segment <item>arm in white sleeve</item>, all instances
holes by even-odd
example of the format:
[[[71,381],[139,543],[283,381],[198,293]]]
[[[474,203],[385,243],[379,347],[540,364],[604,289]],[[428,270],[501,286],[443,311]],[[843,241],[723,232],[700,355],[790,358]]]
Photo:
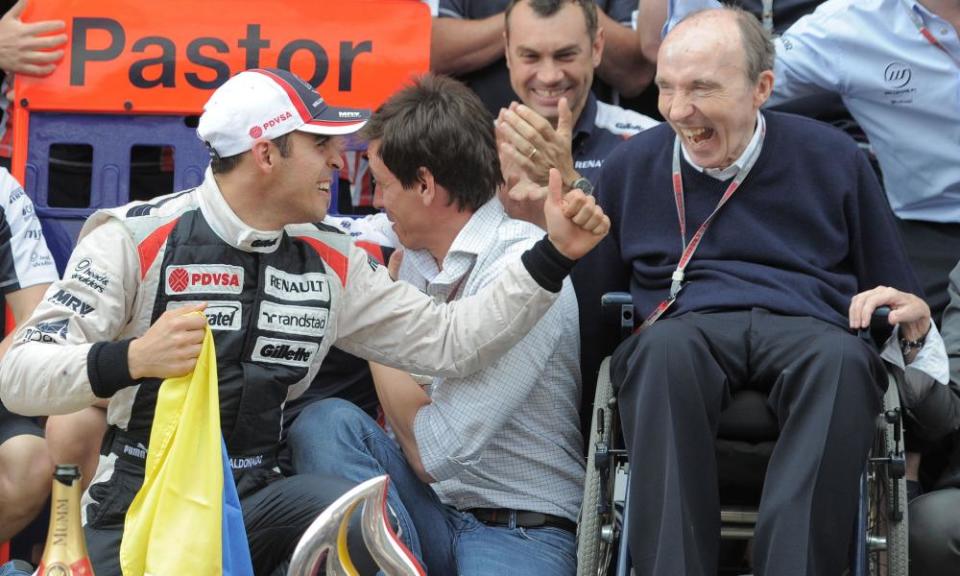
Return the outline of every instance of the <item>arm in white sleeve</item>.
[[[371,268],[363,251],[352,246],[344,304],[339,317],[337,346],[349,353],[412,373],[451,376],[465,376],[493,362],[525,336],[552,304],[560,290],[562,281],[575,262],[563,258],[545,238],[525,253],[521,259],[506,267],[493,283],[474,296],[446,304],[438,304],[412,286],[391,280],[385,267]]]
[[[92,386],[88,368],[88,357],[95,344],[102,343],[101,347],[111,344],[122,334],[130,316],[139,281],[139,268],[136,247],[121,223],[111,220],[95,228],[79,242],[70,259],[63,279],[55,282],[48,292],[49,297],[40,303],[30,318],[15,332],[13,345],[0,364],[0,391],[4,404],[12,411],[28,415],[69,413],[90,405],[100,399]],[[118,343],[113,349],[122,355],[123,345]]]

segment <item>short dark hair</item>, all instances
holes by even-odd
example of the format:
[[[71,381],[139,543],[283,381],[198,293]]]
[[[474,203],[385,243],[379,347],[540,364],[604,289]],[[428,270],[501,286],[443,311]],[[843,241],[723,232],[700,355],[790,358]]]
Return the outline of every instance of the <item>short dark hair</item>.
[[[365,140],[380,140],[379,157],[405,188],[416,184],[420,167],[428,168],[437,183],[445,188],[458,209],[474,211],[491,199],[503,182],[494,132],[493,118],[475,93],[458,81],[441,75],[426,74],[415,79],[412,84],[395,93],[375,112],[360,133]]]
[[[547,18],[559,12],[564,5],[568,3],[573,4],[580,7],[583,12],[587,30],[591,41],[595,40],[598,28],[598,18],[595,0],[510,0],[505,10],[505,31],[509,37],[509,21],[511,12],[516,5],[522,2],[527,2],[536,14],[543,18]]]
[[[211,160],[210,165],[212,173],[217,174],[226,174],[236,168],[242,158],[248,151],[228,157],[222,158],[211,150]],[[289,137],[291,133],[287,133],[271,140],[278,148],[281,157],[288,158],[290,151]]]

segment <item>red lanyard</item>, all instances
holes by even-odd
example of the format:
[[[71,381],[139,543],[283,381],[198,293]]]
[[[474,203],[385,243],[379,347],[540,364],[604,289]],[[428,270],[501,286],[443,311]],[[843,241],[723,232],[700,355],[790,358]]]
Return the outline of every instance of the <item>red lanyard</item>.
[[[760,140],[734,179],[728,186],[715,208],[704,221],[687,244],[684,194],[680,162],[680,136],[675,137],[672,165],[672,183],[682,242],[682,253],[676,269],[673,273],[669,296],[654,309],[637,330],[642,331],[657,321],[675,301],[684,285],[685,269],[692,258],[708,228],[719,211],[727,202],[747,177],[759,156],[765,136],[765,123],[760,118]]]
[[[905,8],[908,12],[919,33],[933,46],[939,49],[954,61],[960,67],[960,57],[950,52],[934,35],[925,25],[920,15],[909,6],[905,4]]]

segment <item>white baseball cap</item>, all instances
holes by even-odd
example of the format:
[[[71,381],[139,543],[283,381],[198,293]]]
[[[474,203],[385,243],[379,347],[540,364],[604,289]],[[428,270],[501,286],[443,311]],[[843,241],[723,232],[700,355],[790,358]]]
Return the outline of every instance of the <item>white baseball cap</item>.
[[[346,135],[357,131],[364,126],[370,116],[370,110],[330,107],[308,83],[289,71],[269,68],[248,70],[236,74],[217,89],[206,103],[197,128],[198,135],[216,155],[222,158],[230,157],[250,150],[257,139],[275,139],[296,130],[321,135]]]

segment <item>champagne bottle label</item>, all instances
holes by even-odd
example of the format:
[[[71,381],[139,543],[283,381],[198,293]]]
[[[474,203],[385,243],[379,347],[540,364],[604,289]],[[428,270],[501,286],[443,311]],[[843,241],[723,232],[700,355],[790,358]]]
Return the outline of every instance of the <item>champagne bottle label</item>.
[[[88,559],[84,558],[68,566],[60,562],[56,562],[46,567],[42,561],[37,573],[44,576],[93,576],[93,572],[92,567]]]
[[[51,514],[46,545],[38,572],[38,576],[95,576],[86,549],[80,514],[80,479],[78,466],[56,466],[51,497]]]

